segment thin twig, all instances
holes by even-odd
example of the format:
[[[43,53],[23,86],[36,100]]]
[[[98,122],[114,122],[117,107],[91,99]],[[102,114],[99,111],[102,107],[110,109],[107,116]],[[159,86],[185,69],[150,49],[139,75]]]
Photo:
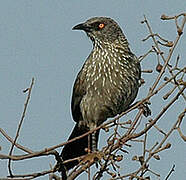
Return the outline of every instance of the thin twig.
[[[147,26],[154,43],[157,50],[158,50],[158,55],[159,53],[162,58],[164,62],[164,66],[162,67],[161,71],[156,79],[156,80],[151,88],[150,87],[149,93],[152,93],[153,91],[156,87],[159,82],[160,78],[161,78],[165,71],[165,68],[168,67],[169,71],[172,76],[174,76],[174,75],[169,66],[167,66],[169,62],[173,52],[181,36],[181,34],[178,34],[178,35],[173,43],[173,46],[170,48],[169,53],[167,57],[168,58],[165,58],[158,45],[158,43],[154,37],[153,34],[152,30],[149,23],[148,22],[146,17],[144,15],[144,22],[145,22]],[[178,17],[182,15],[183,15],[184,16],[181,27],[180,26],[180,31],[183,31],[184,26],[186,22],[186,18],[185,13],[181,14]],[[186,98],[184,94],[181,95],[184,97],[185,101],[186,99]],[[182,88],[178,85],[179,90]]]
[[[12,145],[10,150],[9,155],[10,156],[12,155],[13,149],[15,145],[19,135],[22,124],[26,113],[27,108],[30,98],[32,89],[34,82],[34,78],[32,78],[31,84],[29,88],[27,97],[26,101],[24,105],[24,108],[20,122],[18,126],[18,127],[15,138]],[[13,176],[11,168],[11,159],[9,159],[8,164],[8,168],[10,176],[10,177],[14,177]]]
[[[29,153],[30,154],[35,153],[33,151],[17,143],[15,143],[15,146],[20,149],[24,151],[25,152]],[[14,142],[12,138],[1,128],[0,129],[0,133],[9,141],[13,144]]]
[[[164,179],[167,180],[168,180],[168,179],[170,176],[175,170],[174,171],[175,166],[174,164],[166,178]]]

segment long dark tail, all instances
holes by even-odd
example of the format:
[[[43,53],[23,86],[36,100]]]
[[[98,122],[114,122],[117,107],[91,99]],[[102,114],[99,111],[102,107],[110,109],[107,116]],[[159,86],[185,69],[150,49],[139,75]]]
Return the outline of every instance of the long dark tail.
[[[61,156],[63,160],[63,161],[78,157],[86,154],[85,148],[88,148],[88,136],[86,136],[82,138],[72,142],[64,146],[64,147],[62,151]],[[79,127],[78,124],[76,124],[68,140],[72,139],[76,137],[80,136],[85,133],[89,131],[89,129],[84,127]],[[77,162],[79,161],[75,160],[64,164],[65,169],[68,170],[72,168],[79,163]],[[98,130],[95,135],[96,147],[97,145],[99,133],[99,130]],[[90,147],[92,147],[92,135],[90,135]],[[92,151],[92,148],[91,149]]]

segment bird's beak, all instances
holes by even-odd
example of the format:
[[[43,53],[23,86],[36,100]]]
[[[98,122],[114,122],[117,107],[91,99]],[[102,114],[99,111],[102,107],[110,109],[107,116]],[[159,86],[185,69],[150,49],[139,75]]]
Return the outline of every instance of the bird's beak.
[[[87,32],[90,32],[91,31],[91,27],[84,23],[80,23],[82,24],[79,24],[73,27],[72,30],[83,30]]]

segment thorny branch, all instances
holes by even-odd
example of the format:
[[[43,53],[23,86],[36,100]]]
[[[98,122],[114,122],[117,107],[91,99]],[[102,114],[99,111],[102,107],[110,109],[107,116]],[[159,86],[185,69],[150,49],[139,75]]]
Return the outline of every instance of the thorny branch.
[[[170,149],[171,145],[167,140],[171,135],[173,131],[177,131],[182,139],[186,142],[186,138],[181,131],[181,125],[184,119],[186,108],[181,112],[177,119],[173,124],[169,131],[167,132],[157,125],[157,122],[161,120],[161,117],[167,113],[169,108],[174,105],[182,99],[186,101],[186,97],[184,93],[186,87],[186,83],[184,80],[184,76],[186,72],[186,67],[179,68],[180,57],[178,54],[174,68],[170,63],[174,51],[182,35],[186,20],[186,13],[182,13],[175,16],[170,16],[162,15],[161,20],[174,20],[177,30],[177,36],[174,41],[167,40],[157,33],[153,33],[151,26],[146,17],[144,15],[144,20],[142,21],[147,27],[149,34],[143,41],[146,41],[152,38],[153,44],[150,50],[142,56],[138,57],[140,61],[144,60],[148,55],[152,53],[156,55],[158,64],[156,68],[155,68],[159,73],[152,84],[146,96],[127,110],[116,117],[106,122],[100,126],[80,136],[63,143],[35,152],[21,145],[16,142],[24,119],[32,88],[35,79],[33,79],[30,87],[25,90],[28,94],[23,113],[17,130],[15,139],[14,140],[6,134],[4,130],[0,128],[0,132],[12,145],[9,155],[0,154],[0,159],[9,159],[9,173],[13,180],[18,179],[31,179],[48,174],[50,174],[50,179],[62,179],[55,174],[53,174],[57,171],[56,167],[50,169],[42,172],[20,175],[13,175],[10,166],[11,160],[18,161],[43,156],[54,155],[57,161],[61,160],[58,153],[55,149],[65,145],[90,134],[99,129],[103,129],[107,132],[113,130],[107,141],[107,145],[97,152],[69,160],[63,162],[64,164],[75,159],[80,161],[79,165],[68,174],[68,180],[74,179],[84,172],[94,164],[99,164],[99,170],[93,175],[93,179],[97,180],[103,178],[104,173],[112,177],[110,179],[123,179],[127,177],[132,180],[136,178],[140,180],[149,179],[153,175],[159,177],[161,176],[150,168],[150,160],[153,158],[160,161],[160,152]],[[135,155],[132,160],[140,163],[139,168],[134,171],[129,173],[121,174],[120,168],[117,163],[125,160],[121,154],[122,153],[127,154],[126,147],[131,148],[130,142],[142,143],[142,155],[140,156]],[[172,98],[152,119],[152,117],[143,125],[146,104],[150,104],[150,100],[156,96],[163,89],[169,85],[174,86],[161,98],[165,100]],[[155,142],[153,146],[147,149],[148,140],[150,137],[150,130],[154,127],[163,137],[159,142]],[[137,108],[139,109],[135,117],[131,120],[124,121],[120,118]],[[14,146],[27,153],[22,155],[12,155]],[[173,167],[165,179],[168,179],[175,169],[175,165]],[[152,73],[154,70],[143,70],[142,73]],[[162,50],[161,46],[168,48],[168,53],[166,53]],[[182,22],[180,26],[178,23],[178,18],[182,18]],[[88,170],[88,176],[90,180],[90,173]],[[166,76],[163,81],[163,76],[166,73]],[[93,159],[98,159],[98,162],[97,162]]]

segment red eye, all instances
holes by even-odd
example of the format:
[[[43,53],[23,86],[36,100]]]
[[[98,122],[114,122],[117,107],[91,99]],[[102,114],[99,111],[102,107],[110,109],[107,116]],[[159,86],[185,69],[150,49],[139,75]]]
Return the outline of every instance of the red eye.
[[[105,25],[106,24],[100,23],[99,26],[100,29],[103,29]]]

